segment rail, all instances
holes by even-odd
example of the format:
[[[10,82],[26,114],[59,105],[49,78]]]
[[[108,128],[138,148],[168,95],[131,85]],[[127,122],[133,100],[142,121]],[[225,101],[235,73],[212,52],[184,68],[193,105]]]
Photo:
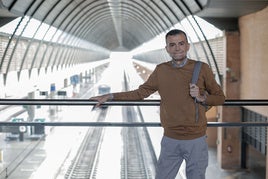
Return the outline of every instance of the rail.
[[[0,99],[0,105],[94,105],[98,102],[92,100],[84,99]],[[268,106],[268,99],[253,99],[235,100],[229,99],[224,102],[223,106]],[[160,100],[134,100],[132,101],[109,101],[104,103],[103,105],[122,105],[131,106],[135,105],[146,106],[159,106],[160,104]]]
[[[132,123],[126,122],[16,122],[18,123],[10,122],[0,122],[0,126],[76,126],[87,127],[91,126],[96,127],[159,127],[161,126],[160,122],[130,122]],[[268,126],[268,122],[207,122],[207,126],[210,127],[258,127]]]
[[[18,123],[10,122],[0,122],[0,126],[60,126],[79,126],[112,127],[159,127],[162,125],[158,122],[134,122],[130,123],[126,122],[22,122]],[[0,105],[96,105],[97,101],[90,100],[86,99],[0,99]],[[244,127],[251,126],[249,127],[258,126],[268,126],[268,122],[208,122],[207,125],[209,127]],[[247,99],[243,100],[226,100],[223,106],[268,106],[268,100],[258,99]],[[160,100],[144,100],[140,101],[108,101],[102,105],[121,106],[119,105],[130,106],[136,105],[141,106],[160,106]]]

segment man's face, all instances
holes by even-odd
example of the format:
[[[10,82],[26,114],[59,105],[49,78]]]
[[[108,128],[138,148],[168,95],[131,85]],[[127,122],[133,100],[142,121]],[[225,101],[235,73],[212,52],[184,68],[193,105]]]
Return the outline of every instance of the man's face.
[[[177,61],[181,61],[185,59],[190,46],[186,39],[186,38],[183,34],[179,34],[177,35],[167,36],[166,43],[166,50],[170,56],[171,56],[173,60]]]

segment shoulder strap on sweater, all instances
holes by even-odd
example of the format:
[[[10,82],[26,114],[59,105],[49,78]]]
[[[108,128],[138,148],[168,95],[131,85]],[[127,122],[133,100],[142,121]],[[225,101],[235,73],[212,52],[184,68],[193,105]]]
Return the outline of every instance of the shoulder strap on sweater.
[[[199,61],[198,60],[195,64],[193,73],[191,82],[192,84],[196,84],[198,80],[198,78],[201,68],[202,63]],[[198,122],[199,118],[199,113],[198,104],[195,98],[195,114],[196,122]]]
[[[192,84],[196,84],[198,80],[198,78],[202,64],[202,62],[201,61],[197,61],[195,64],[193,73],[192,78],[191,84],[192,82]]]

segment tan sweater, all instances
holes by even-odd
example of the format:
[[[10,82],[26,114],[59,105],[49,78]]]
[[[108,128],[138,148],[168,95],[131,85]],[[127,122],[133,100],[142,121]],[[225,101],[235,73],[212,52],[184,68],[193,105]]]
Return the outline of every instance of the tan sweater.
[[[164,129],[164,135],[175,139],[184,140],[197,138],[206,135],[207,120],[205,115],[206,109],[202,104],[199,104],[199,118],[197,123],[195,119],[195,104],[194,100],[190,95],[190,90],[189,85],[191,81],[194,65],[196,61],[189,59],[183,67],[174,67],[171,61],[162,63],[158,65],[144,84],[140,85],[138,89],[132,91],[116,93],[113,93],[113,100],[142,100],[157,91],[161,97],[160,110],[160,116],[161,124]],[[206,63],[203,62],[197,84],[202,94],[205,90],[209,93],[205,102],[208,105],[222,105],[225,100],[224,94],[220,87],[215,80],[212,71]]]

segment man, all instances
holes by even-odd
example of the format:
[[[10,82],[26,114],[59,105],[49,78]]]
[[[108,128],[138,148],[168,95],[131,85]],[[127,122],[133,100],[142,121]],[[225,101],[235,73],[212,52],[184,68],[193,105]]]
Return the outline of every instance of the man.
[[[166,50],[173,60],[165,62],[158,65],[144,84],[140,85],[138,89],[131,91],[107,94],[90,98],[98,101],[97,107],[108,100],[142,100],[157,91],[161,97],[160,112],[160,116],[161,124],[164,129],[164,135],[161,142],[161,150],[156,169],[156,179],[173,179],[175,178],[184,158],[186,162],[186,173],[187,179],[204,179],[206,170],[208,163],[208,150],[206,140],[206,132],[207,122],[205,114],[206,110],[206,105],[220,105],[224,103],[225,97],[223,92],[215,80],[212,72],[208,65],[202,62],[202,64],[197,84],[191,84],[191,80],[193,73],[194,66],[196,61],[187,58],[187,53],[190,47],[185,32],[177,29],[169,31],[166,35]],[[198,109],[198,115],[195,114]],[[196,104],[198,104],[196,109]]]

